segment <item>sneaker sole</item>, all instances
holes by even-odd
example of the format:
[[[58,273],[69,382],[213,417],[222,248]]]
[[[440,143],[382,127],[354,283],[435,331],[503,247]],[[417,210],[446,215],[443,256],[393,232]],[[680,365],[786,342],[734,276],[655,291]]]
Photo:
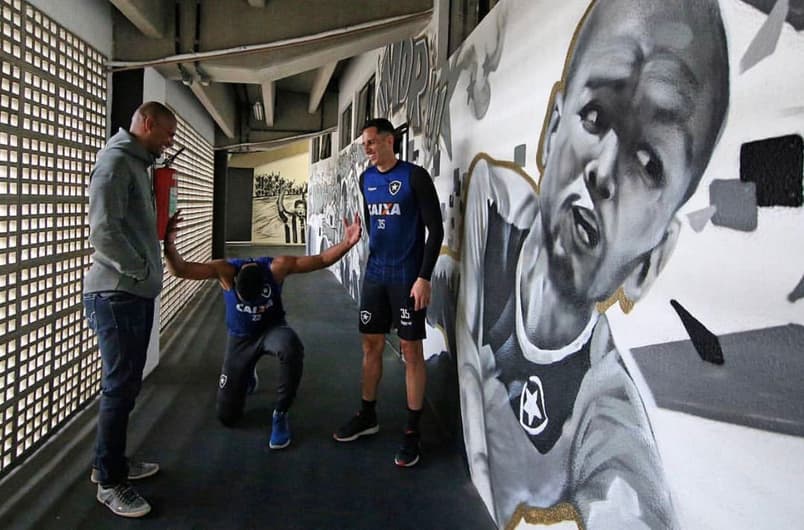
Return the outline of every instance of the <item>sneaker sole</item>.
[[[418,463],[420,459],[421,458],[417,455],[415,459],[410,462],[407,463],[397,460],[396,457],[394,461],[397,466],[401,467],[405,467],[407,468],[412,467]]]
[[[150,505],[143,509],[139,511],[131,512],[120,512],[115,510],[108,504],[103,501],[100,497],[96,496],[96,500],[109,509],[114,514],[122,517],[131,518],[141,518],[150,513],[151,509]]]
[[[158,466],[151,471],[138,475],[130,475],[126,478],[129,480],[138,480],[142,479],[147,478],[156,474],[159,472],[160,468]],[[98,484],[98,479],[96,478],[94,469],[90,476],[90,481],[94,484]]]
[[[291,442],[290,438],[283,444],[274,444],[273,442],[269,442],[269,448],[272,449],[276,450],[285,448],[289,446]]]
[[[339,442],[348,442],[353,441],[357,439],[362,436],[366,436],[376,434],[379,430],[379,424],[372,427],[359,432],[349,437],[338,437],[337,434],[333,434],[334,439]]]

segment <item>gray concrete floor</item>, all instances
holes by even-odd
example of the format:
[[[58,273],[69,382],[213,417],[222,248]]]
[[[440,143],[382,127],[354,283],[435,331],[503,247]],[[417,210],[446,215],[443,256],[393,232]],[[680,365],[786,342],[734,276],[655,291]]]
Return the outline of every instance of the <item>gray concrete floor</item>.
[[[129,452],[136,457],[161,462],[160,474],[135,484],[153,506],[153,512],[141,520],[128,520],[115,516],[95,500],[95,487],[89,481],[91,435],[71,453],[72,461],[57,480],[68,481],[67,489],[27,501],[38,509],[11,522],[12,527],[46,529],[96,529],[113,528],[162,529],[366,529],[493,528],[493,524],[469,479],[464,457],[453,442],[441,442],[431,413],[423,416],[424,447],[422,464],[410,469],[399,468],[392,463],[405,421],[404,367],[391,347],[386,348],[384,375],[377,404],[381,430],[376,436],[344,444],[333,441],[331,433],[359,408],[360,348],[357,327],[357,307],[328,270],[289,277],[285,282],[283,299],[290,323],[305,343],[305,369],[301,389],[290,415],[294,443],[283,451],[270,451],[267,446],[277,370],[276,359],[264,356],[258,364],[260,388],[247,402],[245,416],[235,428],[225,428],[215,419],[214,402],[226,331],[221,291],[211,281],[189,304],[184,314],[163,334],[162,361],[146,380],[129,427]],[[230,255],[276,254],[275,248],[236,246],[229,249]],[[284,247],[277,252],[298,254],[302,249]]]

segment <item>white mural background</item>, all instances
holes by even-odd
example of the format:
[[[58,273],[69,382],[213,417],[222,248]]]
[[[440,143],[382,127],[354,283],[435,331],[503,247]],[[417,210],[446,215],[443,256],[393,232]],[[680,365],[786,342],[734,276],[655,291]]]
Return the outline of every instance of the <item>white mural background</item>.
[[[804,485],[804,438],[660,408],[630,351],[635,348],[690,339],[668,301],[678,299],[716,336],[804,322],[804,301],[787,299],[804,274],[804,208],[758,208],[756,229],[748,233],[710,224],[699,232],[692,229],[687,216],[711,205],[710,186],[717,179],[740,179],[740,147],[745,142],[804,132],[804,35],[785,23],[773,53],[746,72],[740,72],[739,63],[768,16],[740,0],[719,1],[728,44],[730,99],[725,126],[697,190],[678,212],[680,231],[674,252],[650,289],[627,315],[616,304],[605,311],[615,344],[645,406],[652,427],[674,515],[666,526],[684,528],[793,528],[804,519],[799,493]],[[536,182],[541,177],[536,158],[552,87],[560,79],[576,27],[589,6],[589,1],[503,0],[444,65],[436,66],[432,29],[403,49],[414,50],[421,39],[427,40],[431,57],[427,93],[422,93],[417,107],[431,119],[411,133],[413,159],[431,172],[440,197],[445,224],[445,246],[433,280],[437,293],[429,312],[430,328],[425,346],[431,373],[428,395],[437,405],[445,403],[443,417],[448,418],[458,391],[440,373],[451,373],[455,378],[465,352],[455,341],[455,324],[483,300],[456,300],[463,279],[456,275],[465,254],[460,242],[484,235],[463,232],[466,177],[473,160],[482,153]],[[606,508],[611,518],[590,519],[588,509],[579,517],[577,504],[538,502],[543,496],[525,488],[502,501],[490,489],[488,479],[473,459],[473,441],[467,440],[470,464],[479,491],[499,526],[617,528],[616,521],[640,521],[641,506],[629,488],[615,481],[608,493],[619,502]],[[360,207],[356,179],[366,164],[358,143],[311,167],[310,250],[316,252],[339,239],[340,218]],[[383,87],[383,69],[396,65],[392,47],[369,55],[346,74],[347,83],[377,74],[379,106],[396,125],[411,121],[411,103]],[[507,447],[480,417],[463,415],[463,430],[501,445],[495,455],[513,485],[531,482],[512,475],[533,473],[537,466],[511,450],[511,462],[504,462]],[[367,251],[364,240],[333,270],[355,298],[359,298],[359,282]],[[553,466],[534,479],[549,482],[569,471]],[[468,400],[483,400],[481,394],[468,395],[462,379],[464,414]],[[524,510],[500,509],[500,505],[517,506],[521,501]],[[507,191],[516,196],[522,191],[513,183]],[[399,84],[401,78],[388,74],[389,82]],[[440,93],[445,93],[443,109],[438,105]],[[757,401],[775,397],[756,395]]]

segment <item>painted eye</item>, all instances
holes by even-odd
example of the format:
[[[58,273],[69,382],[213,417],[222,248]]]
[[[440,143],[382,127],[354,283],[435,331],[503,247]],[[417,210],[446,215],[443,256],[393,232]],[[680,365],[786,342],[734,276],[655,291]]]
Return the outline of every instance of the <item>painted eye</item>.
[[[654,185],[661,185],[664,181],[663,167],[660,159],[648,148],[647,147],[636,150],[636,158],[644,173]]]
[[[597,106],[591,104],[584,107],[579,114],[583,128],[591,134],[599,135],[604,132],[609,128],[604,114]]]

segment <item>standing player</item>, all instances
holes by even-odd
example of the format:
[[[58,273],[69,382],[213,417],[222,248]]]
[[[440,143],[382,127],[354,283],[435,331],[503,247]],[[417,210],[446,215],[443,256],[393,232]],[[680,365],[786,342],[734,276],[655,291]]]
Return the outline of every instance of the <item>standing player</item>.
[[[395,458],[396,465],[407,467],[415,465],[420,459],[420,440],[419,421],[422,411],[426,377],[422,340],[425,336],[425,316],[431,293],[430,278],[443,238],[442,219],[437,195],[430,176],[422,167],[397,159],[394,152],[394,126],[386,119],[373,119],[366,122],[362,131],[363,146],[371,165],[360,177],[360,187],[364,202],[364,212],[369,232],[369,254],[362,290],[359,328],[362,335],[362,405],[359,412],[333,434],[336,441],[346,442],[378,432],[379,426],[375,409],[377,388],[382,375],[382,354],[386,335],[392,326],[396,327],[404,360],[408,415],[403,442]]]

